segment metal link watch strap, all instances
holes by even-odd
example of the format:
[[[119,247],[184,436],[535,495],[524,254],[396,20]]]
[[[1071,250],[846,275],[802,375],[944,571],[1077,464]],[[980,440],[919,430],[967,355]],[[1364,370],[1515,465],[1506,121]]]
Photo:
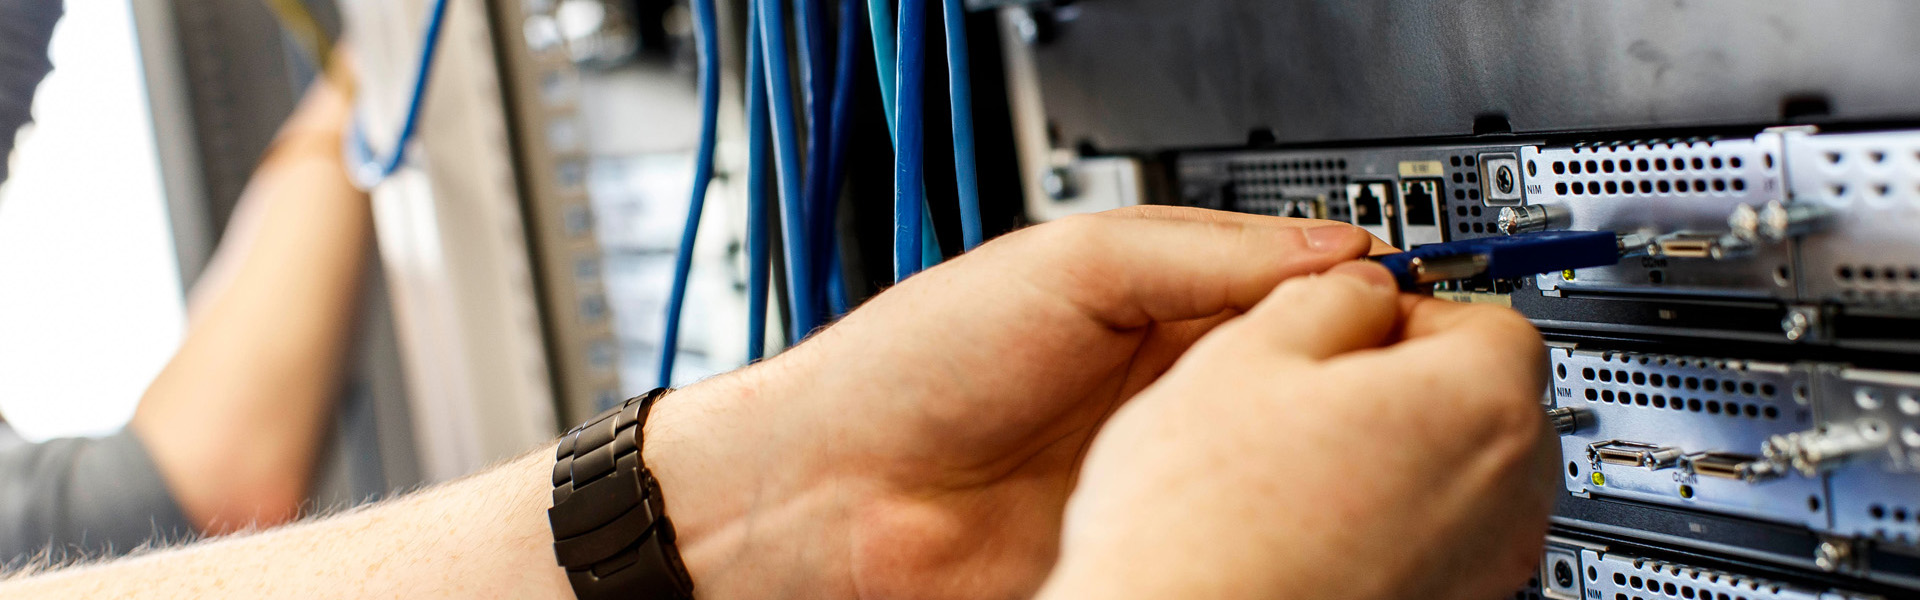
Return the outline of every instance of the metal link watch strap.
[[[554,506],[548,510],[558,562],[565,569],[576,596],[582,600],[605,600],[633,598],[691,599],[693,585],[677,550],[672,523],[667,517],[660,486],[641,459],[642,428],[653,404],[669,392],[660,388],[635,397],[573,429],[560,440],[552,479]]]

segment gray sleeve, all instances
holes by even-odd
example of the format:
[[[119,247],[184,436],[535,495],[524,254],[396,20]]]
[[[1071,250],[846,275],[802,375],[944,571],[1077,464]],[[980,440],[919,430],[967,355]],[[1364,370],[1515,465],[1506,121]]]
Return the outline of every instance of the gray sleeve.
[[[72,438],[0,449],[0,567],[16,566],[44,549],[54,561],[118,555],[152,540],[167,541],[181,539],[194,532],[138,437],[129,430],[104,438]]]
[[[53,28],[63,13],[63,0],[0,0],[0,182],[7,178],[7,159],[13,149],[16,131],[31,119],[30,110],[35,90],[52,68],[48,54]]]

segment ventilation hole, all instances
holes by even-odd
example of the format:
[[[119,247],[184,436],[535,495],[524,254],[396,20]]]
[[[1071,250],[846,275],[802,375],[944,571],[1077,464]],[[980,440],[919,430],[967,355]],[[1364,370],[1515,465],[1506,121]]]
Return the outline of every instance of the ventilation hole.
[[[1773,154],[1769,152],[1763,155],[1764,168],[1770,170],[1775,167],[1775,159]]]
[[[1757,392],[1755,384],[1751,382],[1740,382],[1740,389],[1743,394],[1751,396]]]
[[[1634,372],[1631,376],[1633,383],[1637,385],[1644,385],[1646,381],[1646,377],[1644,373],[1640,372]]]
[[[1645,406],[1649,405],[1649,398],[1645,393],[1634,394],[1634,403],[1640,406]]]
[[[1829,151],[1829,152],[1824,153],[1825,158],[1830,164],[1837,165],[1841,163],[1844,157],[1844,155],[1838,152]]]
[[[1629,376],[1627,372],[1622,370],[1623,371],[1615,371],[1615,377],[1617,381],[1623,384],[1629,380]]]
[[[1618,186],[1616,181],[1609,181],[1605,182],[1605,189],[1608,194],[1618,194]]]
[[[1529,160],[1527,166],[1527,172],[1528,176],[1537,176],[1538,170],[1537,161]]]
[[[1653,408],[1666,408],[1667,404],[1666,399],[1663,395],[1654,395],[1651,400]]]
[[[1585,390],[1585,395],[1587,400],[1592,401],[1597,401],[1598,394],[1596,390],[1590,388]]]
[[[1480,191],[1477,189],[1469,189],[1468,192],[1469,199],[1474,200],[1478,200],[1480,197]],[[1469,173],[1469,181],[1473,180],[1476,176]]]
[[[1709,414],[1720,414],[1721,410],[1721,404],[1716,400],[1708,400],[1706,403],[1706,412]]]
[[[1836,268],[1836,275],[1838,279],[1845,281],[1851,280],[1854,276],[1854,272],[1851,266],[1846,265],[1842,265]]]
[[[1467,208],[1464,206],[1458,206],[1455,210],[1457,216],[1463,217],[1467,215]]]
[[[1712,182],[1713,189],[1717,192],[1723,192],[1727,190],[1727,181],[1724,179],[1714,179]]]
[[[1584,162],[1584,167],[1588,173],[1598,173],[1598,166],[1597,161],[1590,159]]]
[[[1599,182],[1595,181],[1587,181],[1587,187],[1589,194],[1597,195],[1601,193],[1601,186]]]
[[[1643,180],[1638,182],[1639,192],[1643,194],[1650,194],[1652,191],[1652,184],[1648,181]]]
[[[1465,165],[1471,167],[1476,165],[1476,159],[1472,156],[1465,156],[1464,161]]]
[[[1695,377],[1688,377],[1684,379],[1684,385],[1687,390],[1698,390],[1700,387],[1700,380]]]
[[[1822,503],[1819,497],[1810,495],[1807,500],[1807,505],[1810,512],[1816,512],[1821,511]]]
[[[1469,183],[1477,183],[1478,177],[1477,172],[1470,171],[1465,174],[1466,181]]]
[[[1566,174],[1565,164],[1559,161],[1553,161],[1551,164],[1551,170],[1556,174]]]
[[[1848,189],[1846,185],[1842,184],[1831,184],[1829,187],[1830,196],[1836,198],[1845,196]]]
[[[1700,400],[1696,399],[1688,399],[1687,402],[1688,410],[1691,412],[1701,412],[1702,408]]]
[[[1454,196],[1456,200],[1465,200],[1465,191],[1457,189],[1454,192]]]
[[[1593,381],[1596,375],[1594,369],[1590,368],[1584,368],[1582,371],[1582,375],[1585,380],[1589,381]]]
[[[1451,179],[1455,184],[1459,184],[1463,182],[1464,178],[1462,173],[1457,172],[1452,174]]]
[[[1706,392],[1714,392],[1718,390],[1719,386],[1718,381],[1710,379],[1702,381],[1702,386]]]
[[[1621,159],[1617,165],[1621,173],[1630,173],[1633,169],[1633,161],[1626,159]]]
[[[1889,185],[1884,183],[1874,184],[1874,195],[1878,197],[1886,197],[1891,193],[1891,189]]]
[[[1582,163],[1578,161],[1569,161],[1567,164],[1569,172],[1572,174],[1581,174],[1583,170]]]
[[[1715,169],[1719,169],[1723,168],[1723,163],[1722,158],[1718,157],[1712,157],[1709,162],[1711,168]]]
[[[1485,223],[1476,222],[1471,224],[1471,229],[1476,233],[1486,233]]]
[[[1664,593],[1669,596],[1677,594],[1677,588],[1675,584],[1671,583],[1665,583],[1663,587]],[[1686,496],[1691,497],[1690,487]]]
[[[1664,386],[1664,376],[1657,373],[1649,376],[1649,382],[1656,387]]]
[[[1759,415],[1759,409],[1756,405],[1748,404],[1743,406],[1742,411],[1748,418],[1757,418]]]
[[[1602,401],[1612,403],[1615,399],[1615,393],[1611,390],[1605,390],[1601,392]]]
[[[1707,191],[1708,187],[1707,181],[1703,178],[1694,180],[1693,188],[1695,192],[1704,193]]]
[[[1882,505],[1874,504],[1869,507],[1868,513],[1872,518],[1877,520],[1886,518],[1886,510]]]
[[[1871,162],[1877,164],[1885,162],[1887,156],[1885,152],[1876,150],[1870,152],[1868,156]]]
[[[1468,224],[1464,222],[1459,222],[1461,223],[1457,223],[1457,228],[1460,233],[1468,233],[1470,228]]]
[[[1676,192],[1685,193],[1689,191],[1689,183],[1685,180],[1674,180],[1674,188]]]
[[[1589,581],[1598,581],[1599,577],[1596,567],[1589,566],[1587,569],[1587,577]]]
[[[1770,420],[1777,419],[1779,415],[1779,411],[1776,407],[1768,406],[1763,408],[1762,412],[1764,417]]]
[[[1656,158],[1653,162],[1654,170],[1659,171],[1664,171],[1669,167],[1665,158]]]
[[[1601,162],[1602,172],[1607,173],[1613,173],[1615,170],[1615,166],[1613,161],[1609,159]]]
[[[1893,510],[1893,517],[1896,522],[1905,522],[1908,517],[1907,509],[1903,507],[1898,507]]]
[[[1691,163],[1692,169],[1697,170],[1701,170],[1705,168],[1704,160],[1698,157],[1691,158]]]
[[[1630,578],[1630,587],[1637,589],[1644,589],[1644,580],[1637,576]]]
[[[1461,157],[1457,156],[1453,156],[1450,160],[1452,166],[1457,167],[1461,167],[1462,163]]]
[[[1556,365],[1556,372],[1557,376],[1561,379],[1566,379],[1568,375],[1565,365]]]
[[[1616,585],[1626,585],[1626,578],[1624,574],[1618,573],[1614,573],[1613,578]]]
[[[1736,191],[1743,191],[1746,189],[1747,185],[1744,179],[1733,179],[1731,182],[1732,188]]]
[[[1559,182],[1555,184],[1555,192],[1560,195],[1566,195],[1568,192],[1568,188],[1566,182]]]
[[[1876,272],[1870,267],[1862,267],[1859,272],[1859,277],[1864,280],[1870,281],[1876,278]]]
[[[1661,180],[1657,182],[1657,187],[1659,192],[1664,194],[1670,192],[1670,183],[1665,180]]]

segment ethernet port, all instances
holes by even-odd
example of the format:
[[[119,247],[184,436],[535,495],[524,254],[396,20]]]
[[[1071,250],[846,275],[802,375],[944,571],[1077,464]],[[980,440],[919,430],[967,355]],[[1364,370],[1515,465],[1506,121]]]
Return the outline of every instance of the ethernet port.
[[[1412,180],[1403,183],[1402,199],[1405,210],[1405,223],[1409,226],[1438,226],[1438,182],[1430,180]]]
[[[1374,226],[1380,226],[1384,224],[1384,199],[1376,193],[1381,187],[1373,184],[1357,185],[1358,191],[1351,199],[1353,220],[1354,224],[1365,227]]]

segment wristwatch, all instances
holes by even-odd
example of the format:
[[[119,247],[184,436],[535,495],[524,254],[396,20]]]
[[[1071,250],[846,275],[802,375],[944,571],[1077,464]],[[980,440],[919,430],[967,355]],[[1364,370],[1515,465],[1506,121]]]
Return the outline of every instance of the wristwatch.
[[[561,438],[552,475],[554,504],[548,512],[557,560],[565,570],[575,594],[581,600],[648,598],[691,600],[693,584],[676,547],[673,527],[665,512],[664,499],[657,481],[642,461],[643,427],[651,406],[670,391],[660,387],[636,397],[587,421]]]

